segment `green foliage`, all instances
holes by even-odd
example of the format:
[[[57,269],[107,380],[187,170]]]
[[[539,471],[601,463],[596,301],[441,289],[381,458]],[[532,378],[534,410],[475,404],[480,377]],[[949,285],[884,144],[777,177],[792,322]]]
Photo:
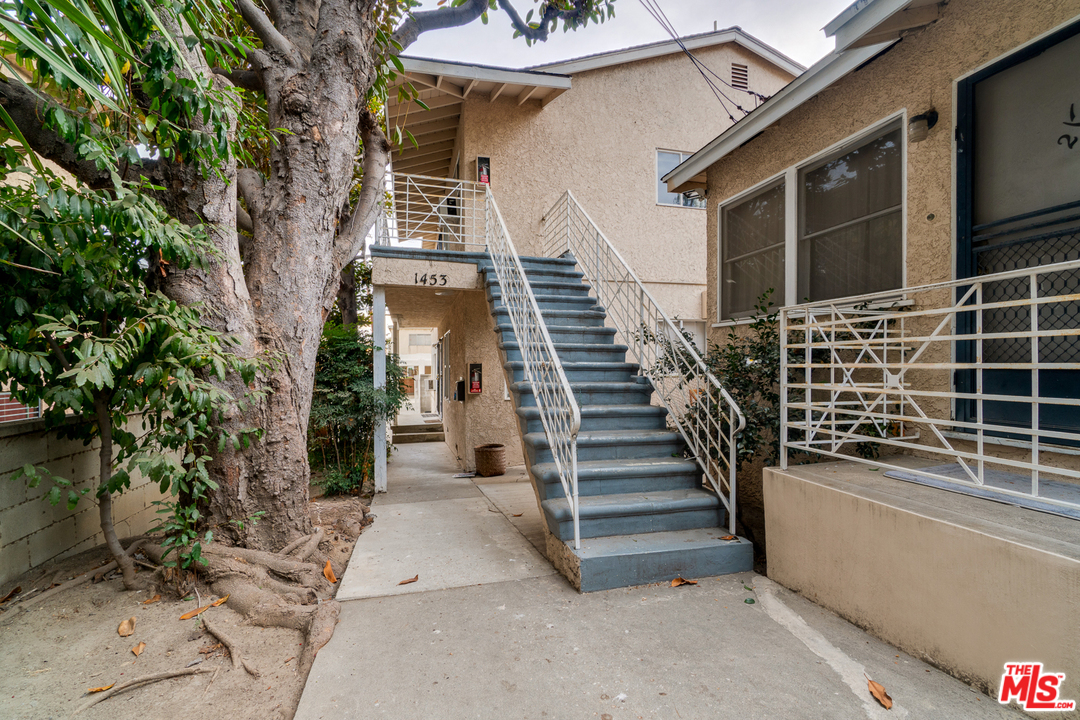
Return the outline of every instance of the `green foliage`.
[[[404,380],[404,370],[395,355],[387,355],[387,386],[380,391],[374,388],[373,361],[373,345],[369,337],[353,328],[328,323],[325,327],[317,358],[315,383],[309,425],[309,453],[313,466],[320,466],[327,471],[326,490],[328,494],[343,491],[347,492],[361,485],[373,462],[372,451],[376,422],[393,418],[407,401]]]
[[[214,443],[250,442],[249,434],[226,438],[216,427],[217,416],[233,399],[210,382],[236,372],[249,384],[258,369],[227,352],[234,341],[203,326],[198,307],[184,307],[145,286],[150,256],[162,267],[188,267],[214,254],[199,228],[189,228],[164,215],[154,203],[121,187],[108,194],[67,187],[57,178],[45,174],[29,184],[0,186],[0,282],[6,291],[0,299],[0,382],[8,385],[14,399],[28,405],[43,404],[43,421],[61,436],[85,441],[104,439],[110,466],[94,492],[98,495],[124,492],[137,470],[173,496],[166,506],[171,546],[189,548],[199,516],[195,506],[216,488],[206,468]],[[65,478],[29,464],[15,475],[34,486],[46,479],[54,483],[47,496],[55,505],[64,494],[71,509],[89,489],[73,490],[78,478]],[[185,565],[200,556],[197,542],[193,550],[183,552]]]
[[[730,328],[725,345],[710,343],[705,360],[709,369],[736,402],[746,418],[746,425],[739,437],[737,447],[737,460],[740,469],[759,455],[768,464],[774,464],[779,460],[780,414],[780,349],[778,311],[771,308],[771,296],[774,291],[770,288],[759,298],[755,307],[756,313],[748,326]]]

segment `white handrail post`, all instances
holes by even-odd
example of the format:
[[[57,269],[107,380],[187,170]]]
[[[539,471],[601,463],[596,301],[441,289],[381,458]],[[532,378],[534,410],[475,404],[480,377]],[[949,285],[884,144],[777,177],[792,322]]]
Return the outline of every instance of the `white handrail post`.
[[[787,310],[781,308],[779,313],[780,359],[780,454],[780,466],[783,471],[788,469],[788,404],[787,400],[788,346],[787,338],[788,318]]]

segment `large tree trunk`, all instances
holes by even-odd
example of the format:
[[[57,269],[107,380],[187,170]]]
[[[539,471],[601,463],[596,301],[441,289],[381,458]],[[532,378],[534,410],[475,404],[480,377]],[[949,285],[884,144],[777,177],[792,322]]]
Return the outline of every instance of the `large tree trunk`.
[[[259,427],[265,434],[248,448],[230,448],[216,456],[210,468],[220,488],[210,496],[206,521],[248,547],[274,551],[296,537],[312,532],[308,511],[310,473],[307,454],[307,430],[317,355],[323,324],[336,295],[342,264],[353,256],[338,243],[340,210],[347,207],[354,171],[365,89],[374,80],[372,3],[327,0],[319,6],[318,23],[306,62],[292,63],[275,59],[262,72],[271,127],[288,129],[271,155],[270,174],[265,181],[253,171],[231,168],[224,179],[188,170],[174,176],[169,201],[178,218],[206,223],[221,254],[209,270],[169,273],[164,292],[182,303],[211,299],[206,318],[216,327],[242,339],[238,352],[250,358],[268,352],[272,365],[260,376],[261,389],[268,392],[256,405],[236,409],[224,422],[232,434]],[[236,233],[237,189],[244,195],[254,231],[241,266]],[[235,381],[226,388],[237,398],[247,389]],[[189,58],[197,68],[199,57]]]

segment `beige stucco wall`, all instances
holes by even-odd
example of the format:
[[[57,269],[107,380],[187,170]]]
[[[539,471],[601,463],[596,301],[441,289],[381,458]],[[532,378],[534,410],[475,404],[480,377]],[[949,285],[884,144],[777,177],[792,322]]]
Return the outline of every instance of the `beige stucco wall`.
[[[36,488],[28,488],[25,480],[11,481],[12,472],[26,464],[45,467],[58,476],[75,480],[74,489],[96,488],[98,484],[98,442],[88,447],[80,441],[63,440],[41,430],[40,420],[0,426],[0,584],[52,558],[72,555],[103,543],[97,507],[89,497],[82,499],[74,511],[67,511],[66,500],[55,507],[43,498],[53,485],[46,480]],[[114,498],[113,510],[117,533],[121,538],[144,533],[153,527],[158,516],[152,502],[163,498],[157,486],[135,472],[129,489]]]
[[[1080,566],[1075,545],[1057,541],[1051,533],[1033,534],[1006,524],[968,518],[914,500],[847,483],[827,466],[795,468],[789,473],[770,468],[765,471],[764,490],[768,509],[768,576],[918,658],[923,658],[991,694],[997,689],[1005,662],[1041,661],[1048,671],[1066,673],[1067,679],[1080,677]]]
[[[453,374],[449,379],[451,383],[467,376],[469,363],[482,363],[483,391],[480,395],[466,395],[464,401],[444,400],[444,430],[447,444],[454,453],[462,470],[475,470],[474,446],[497,442],[505,445],[507,465],[520,465],[524,463],[519,430],[512,400],[504,400],[504,374],[497,344],[497,336],[484,292],[459,292],[438,327],[438,337],[450,332],[450,360]]]
[[[906,110],[909,117],[936,108],[940,118],[925,141],[907,146],[906,244],[906,286],[950,280],[953,272],[953,175],[954,81],[1080,14],[1080,0],[1049,0],[1037,3],[1019,3],[1012,0],[953,0],[944,6],[938,22],[907,35],[883,55],[829,87],[756,137],[710,167],[708,174],[708,302],[710,323],[715,322],[717,295],[717,216],[720,203],[896,113]],[[711,338],[718,342],[726,331],[713,329]]]
[[[485,96],[469,96],[462,107],[463,141],[461,163],[464,179],[475,180],[477,156],[491,157],[492,189],[520,255],[541,253],[541,218],[568,187],[670,315],[688,319],[701,317],[700,296],[705,284],[705,251],[700,242],[705,230],[705,210],[657,205],[656,149],[693,152],[730,125],[730,119],[685,55],[678,54],[574,74],[571,89],[542,108],[534,101],[519,106],[514,98],[499,98],[493,103]],[[733,43],[694,52],[721,77],[729,74],[731,61],[749,65],[751,89],[772,95],[790,80],[791,76]],[[753,108],[753,99],[734,91],[746,108]]]

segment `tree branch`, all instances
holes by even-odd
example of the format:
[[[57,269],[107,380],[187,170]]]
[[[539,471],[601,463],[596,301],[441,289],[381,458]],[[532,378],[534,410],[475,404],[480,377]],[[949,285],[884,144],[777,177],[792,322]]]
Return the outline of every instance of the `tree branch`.
[[[80,158],[75,147],[54,131],[45,126],[46,112],[53,107],[60,108],[72,116],[79,115],[59,104],[44,98],[17,81],[0,76],[0,102],[19,128],[34,151],[44,158],[54,162],[62,168],[95,189],[112,186],[111,177],[109,173],[98,168],[95,162]],[[160,184],[164,181],[157,161],[148,161],[138,166],[133,166],[132,170]]]
[[[49,345],[54,355],[57,359],[61,366],[65,371],[69,371],[72,367],[61,347],[51,332],[47,331],[43,331],[42,333]]]
[[[254,233],[252,217],[242,208],[237,204],[236,229],[252,234]]]
[[[462,5],[455,7],[446,7],[436,10],[412,13],[395,31],[392,37],[401,47],[403,51],[411,45],[422,33],[434,30],[460,26],[467,24],[479,18],[488,7],[488,0],[469,0]]]
[[[249,168],[241,168],[237,170],[237,188],[252,214],[257,213],[262,201],[262,197],[264,184],[261,176],[256,170]]]
[[[391,146],[379,126],[378,120],[368,110],[361,115],[360,132],[364,150],[362,187],[359,198],[351,216],[340,226],[334,248],[334,267],[339,270],[354,259],[362,249],[363,242],[375,221],[376,213],[380,211],[384,188],[384,182]]]
[[[228,79],[234,86],[257,92],[265,92],[265,86],[261,74],[252,70],[243,70],[239,69],[230,71],[219,67],[214,67],[212,70],[215,74]]]
[[[298,68],[303,67],[305,61],[298,50],[285,36],[281,34],[266,15],[250,0],[238,0],[238,8],[243,18],[263,43],[264,48],[281,53],[292,66]]]
[[[582,21],[586,13],[588,0],[572,0],[572,10],[561,9],[554,3],[546,5],[542,14],[535,27],[531,26],[523,20],[509,0],[498,0],[499,7],[507,12],[516,31],[528,39],[534,41],[547,41],[550,30],[554,28],[554,24],[559,18],[566,20],[573,26]]]

